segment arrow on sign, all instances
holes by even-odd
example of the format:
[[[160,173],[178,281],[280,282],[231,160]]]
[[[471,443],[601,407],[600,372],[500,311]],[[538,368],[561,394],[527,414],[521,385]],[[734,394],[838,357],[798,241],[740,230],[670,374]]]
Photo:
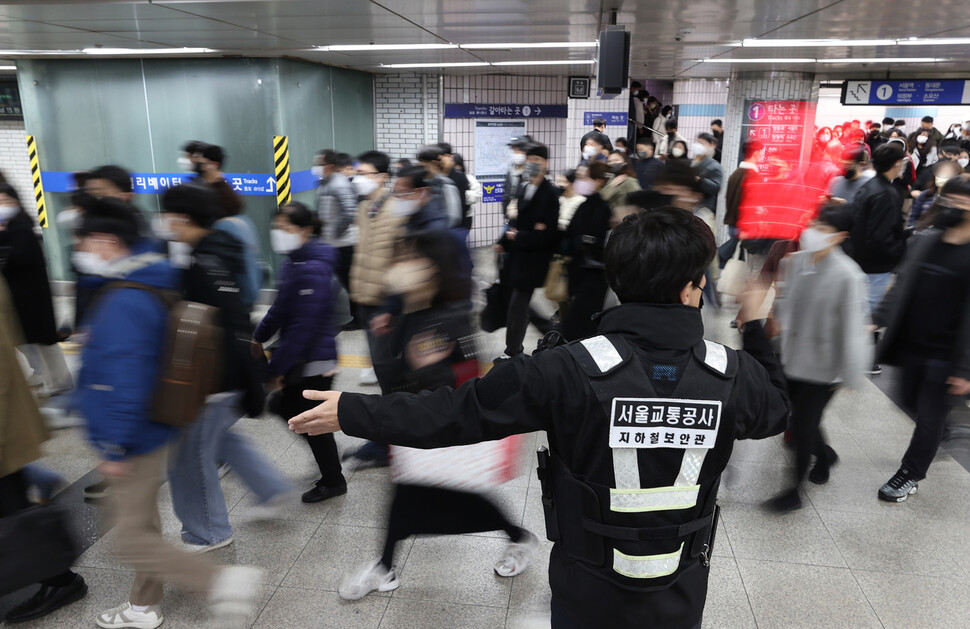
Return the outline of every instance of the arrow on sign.
[[[535,115],[538,116],[540,115],[542,110],[537,105],[535,108]]]
[[[275,191],[275,185],[276,181],[273,177],[269,177],[266,182],[267,188],[268,186],[268,191],[271,193]]]

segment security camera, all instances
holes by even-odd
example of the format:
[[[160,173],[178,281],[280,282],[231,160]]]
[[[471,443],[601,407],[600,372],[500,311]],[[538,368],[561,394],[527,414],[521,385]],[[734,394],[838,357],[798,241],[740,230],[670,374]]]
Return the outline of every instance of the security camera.
[[[674,40],[678,42],[681,42],[684,38],[685,37],[681,34],[678,34],[674,35]]]

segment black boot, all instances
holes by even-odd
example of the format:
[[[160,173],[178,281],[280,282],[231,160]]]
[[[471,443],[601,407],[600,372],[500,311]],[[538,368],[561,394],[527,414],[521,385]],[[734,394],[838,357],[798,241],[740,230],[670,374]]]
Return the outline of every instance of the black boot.
[[[44,585],[33,596],[9,611],[5,619],[6,624],[12,624],[40,618],[49,614],[64,606],[79,600],[87,594],[87,586],[83,578],[79,574],[74,574],[74,579],[68,584],[60,587]]]
[[[301,498],[302,502],[309,504],[321,502],[337,496],[343,495],[347,493],[347,487],[346,483],[340,485],[329,487],[318,483],[310,490],[304,493]]]

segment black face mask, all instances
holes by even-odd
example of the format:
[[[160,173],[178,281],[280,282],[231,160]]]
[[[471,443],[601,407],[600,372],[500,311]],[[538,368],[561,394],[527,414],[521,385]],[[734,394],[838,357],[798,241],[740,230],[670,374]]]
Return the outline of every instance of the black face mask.
[[[966,220],[968,215],[967,211],[957,207],[948,205],[941,205],[939,209],[939,213],[934,223],[934,227],[942,229],[947,229],[958,226]]]
[[[844,176],[848,179],[852,179],[856,176],[857,172],[857,169],[853,167],[854,168],[848,168],[843,171]]]
[[[200,162],[196,162],[193,167],[193,169],[196,174],[200,176],[203,174],[203,166]]]
[[[608,164],[609,171],[615,175],[621,174],[625,169],[625,165],[621,163]]]

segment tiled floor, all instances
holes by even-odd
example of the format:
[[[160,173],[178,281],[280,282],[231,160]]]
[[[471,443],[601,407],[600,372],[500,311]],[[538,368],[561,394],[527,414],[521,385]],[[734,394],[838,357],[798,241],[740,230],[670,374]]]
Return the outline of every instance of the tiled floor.
[[[721,488],[722,522],[714,555],[704,626],[721,629],[870,628],[965,629],[970,621],[970,473],[942,452],[916,496],[897,506],[876,500],[876,490],[896,469],[913,423],[871,382],[862,391],[837,394],[823,424],[841,459],[828,485],[805,487],[805,508],[784,517],[766,513],[760,504],[785,487],[793,457],[779,438],[738,443]],[[268,571],[262,610],[254,628],[439,628],[484,629],[548,627],[549,594],[546,576],[550,544],[545,541],[531,569],[512,580],[495,577],[491,567],[505,545],[500,533],[409,540],[399,546],[397,559],[402,585],[396,592],[345,602],[335,593],[344,573],[379,555],[390,486],[385,469],[348,472],[349,494],[315,506],[294,502],[277,520],[258,521],[247,515],[253,499],[233,473],[223,481],[235,532],[235,544],[211,555],[221,562],[256,564]],[[132,574],[113,558],[110,532],[94,544],[76,563],[91,587],[88,598],[26,627],[93,627],[96,612],[124,601]],[[317,478],[308,447],[277,418],[241,419],[237,429],[251,436],[271,459],[302,488]],[[527,438],[519,477],[494,493],[511,519],[542,535],[543,526],[532,452],[544,438],[538,433]],[[57,431],[46,446],[44,463],[73,481],[90,471],[95,463],[78,428]],[[165,598],[166,627],[205,627],[205,604],[172,588]],[[738,336],[727,328],[727,314],[707,313],[709,336],[731,343]],[[167,490],[162,491],[161,507],[166,535],[175,536],[178,527]],[[364,341],[360,332],[340,336],[341,354],[364,355]],[[342,369],[336,385],[340,390],[360,390],[355,369]],[[487,336],[483,350],[486,359],[502,351],[501,333]],[[356,439],[338,434],[340,450],[354,446]],[[14,601],[0,599],[0,613]]]

